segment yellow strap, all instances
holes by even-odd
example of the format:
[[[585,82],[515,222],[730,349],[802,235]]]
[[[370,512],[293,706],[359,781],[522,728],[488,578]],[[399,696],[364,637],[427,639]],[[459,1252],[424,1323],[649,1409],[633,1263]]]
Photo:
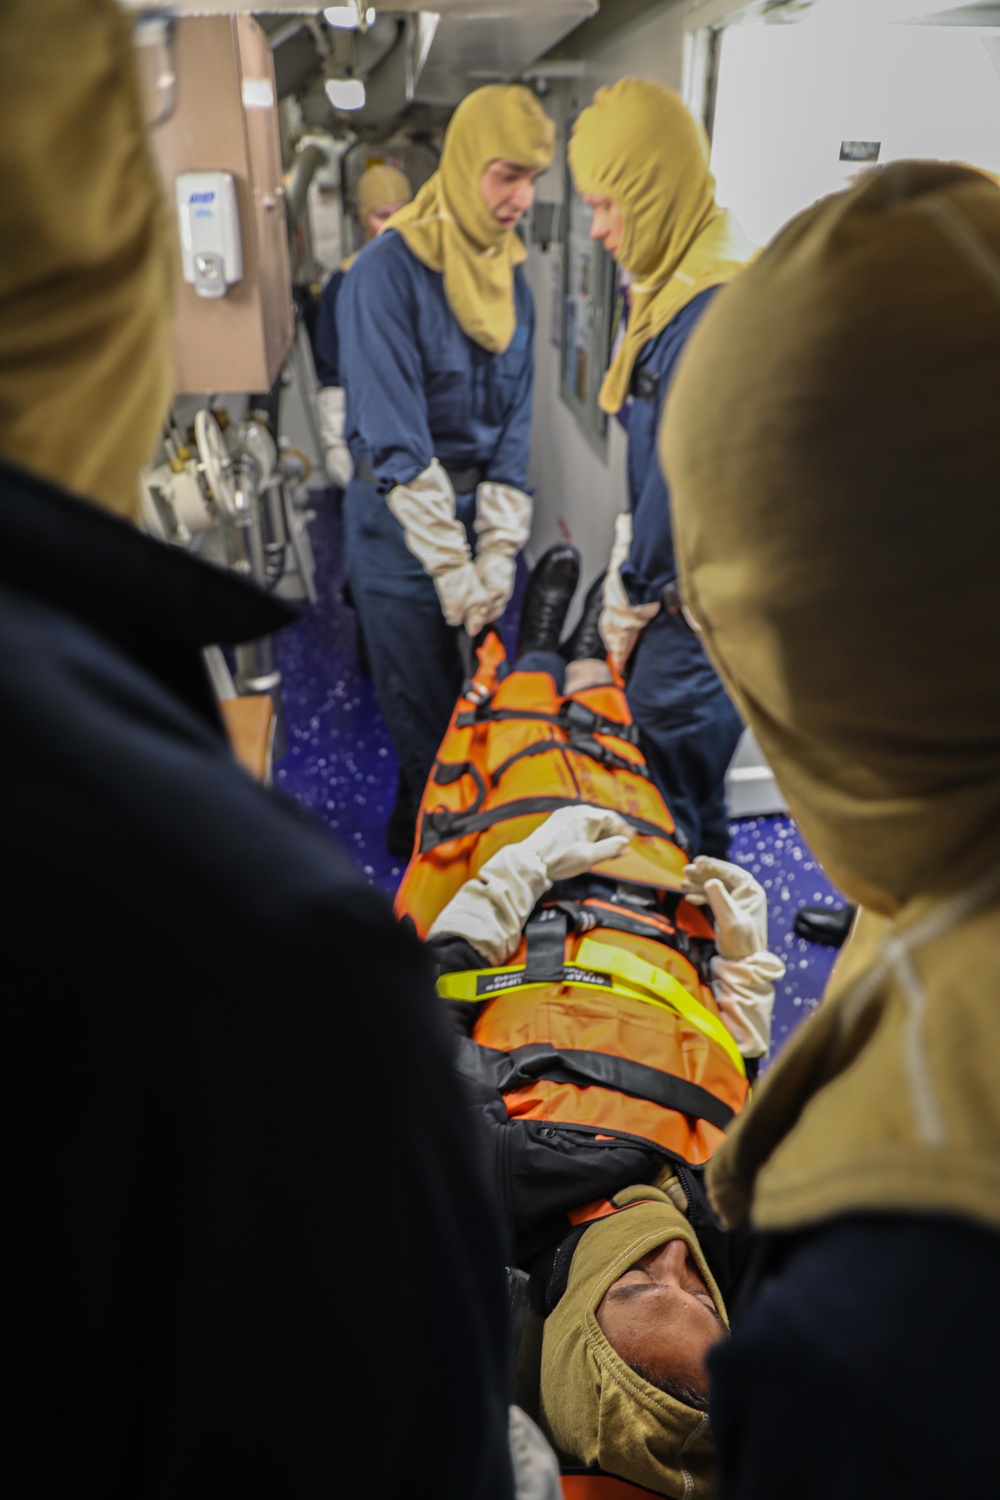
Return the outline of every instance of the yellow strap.
[[[628,952],[584,937],[570,967],[595,971],[602,980],[589,981],[581,975],[574,974],[571,981],[575,985],[594,988],[606,994],[611,991],[645,1002],[665,1006],[721,1046],[741,1075],[745,1077],[745,1064],[733,1038],[722,1022],[671,975]],[[485,994],[479,993],[478,980],[495,976],[523,974],[524,969],[507,966],[442,975],[437,982],[438,995],[443,999],[479,1003],[544,987],[553,981],[545,980],[509,984]],[[611,987],[604,981],[607,977],[614,981]]]
[[[579,947],[574,962],[584,967],[604,968],[616,977],[641,990],[651,990],[655,996],[675,1010],[687,1021],[719,1044],[726,1052],[741,1074],[745,1076],[745,1065],[734,1039],[722,1021],[705,1006],[672,975],[648,963],[631,952],[585,937]]]

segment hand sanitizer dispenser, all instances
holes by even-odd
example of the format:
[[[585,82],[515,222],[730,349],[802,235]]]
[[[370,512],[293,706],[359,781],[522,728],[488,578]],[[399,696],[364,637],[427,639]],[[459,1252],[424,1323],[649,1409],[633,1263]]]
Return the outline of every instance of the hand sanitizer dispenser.
[[[198,296],[208,298],[223,298],[229,287],[243,279],[243,263],[234,174],[223,171],[188,171],[176,177],[176,196],[184,279],[193,286]]]

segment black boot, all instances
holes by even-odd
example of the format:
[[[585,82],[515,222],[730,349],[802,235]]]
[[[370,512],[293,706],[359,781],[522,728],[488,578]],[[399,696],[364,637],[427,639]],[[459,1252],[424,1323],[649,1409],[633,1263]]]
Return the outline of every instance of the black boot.
[[[558,543],[545,553],[533,570],[527,584],[523,601],[517,650],[518,658],[530,652],[556,652],[568,609],[579,580],[580,556],[574,547]]]
[[[417,816],[419,808],[401,769],[398,776],[396,800],[390,815],[386,832],[386,849],[394,857],[408,860],[413,852]]]
[[[572,633],[560,647],[560,653],[567,662],[588,659],[605,660],[606,648],[599,631],[599,619],[603,605],[605,573],[603,571],[594,581],[588,590],[581,615]]]
[[[837,948],[841,947],[848,936],[855,914],[856,909],[852,904],[839,907],[803,907],[797,913],[793,924],[795,934],[804,939]]]

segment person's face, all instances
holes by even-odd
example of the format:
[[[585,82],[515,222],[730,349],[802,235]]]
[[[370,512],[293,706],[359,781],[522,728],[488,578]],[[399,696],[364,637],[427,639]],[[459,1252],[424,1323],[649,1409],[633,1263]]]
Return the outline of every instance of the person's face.
[[[597,1308],[597,1320],[606,1338],[624,1362],[652,1384],[690,1393],[701,1402],[707,1397],[709,1379],[704,1360],[712,1347],[726,1337],[726,1327],[715,1310],[713,1299],[684,1240],[674,1239],[643,1257],[611,1286]]]
[[[611,256],[617,260],[624,236],[624,219],[620,206],[612,199],[592,193],[583,193],[583,201],[594,210],[590,232],[591,239],[600,241]]]
[[[492,161],[486,168],[480,180],[479,189],[484,203],[499,225],[506,229],[511,229],[532,206],[536,182],[544,169],[534,169],[501,159]]]
[[[368,239],[374,238],[382,229],[392,215],[405,205],[401,202],[380,207],[369,212],[363,220],[363,226]]]

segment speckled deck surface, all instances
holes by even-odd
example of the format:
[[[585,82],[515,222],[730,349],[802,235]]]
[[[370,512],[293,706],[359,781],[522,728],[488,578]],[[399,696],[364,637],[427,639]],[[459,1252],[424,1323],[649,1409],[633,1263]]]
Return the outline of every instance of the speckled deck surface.
[[[283,676],[288,751],[275,770],[275,785],[309,808],[339,839],[372,883],[393,894],[403,867],[385,851],[383,833],[394,798],[398,765],[369,680],[357,668],[353,615],[339,597],[343,579],[338,508],[332,493],[320,492],[313,501],[317,514],[310,530],[317,562],[318,604],[301,621],[278,637],[278,657]],[[756,818],[734,823],[730,858],[751,870],[768,893],[771,947],[784,959],[788,972],[778,986],[773,1045],[776,1050],[821,996],[835,954],[831,950],[799,940],[791,930],[795,913],[802,904],[835,904],[840,899],[802,841],[794,822],[788,818]]]

